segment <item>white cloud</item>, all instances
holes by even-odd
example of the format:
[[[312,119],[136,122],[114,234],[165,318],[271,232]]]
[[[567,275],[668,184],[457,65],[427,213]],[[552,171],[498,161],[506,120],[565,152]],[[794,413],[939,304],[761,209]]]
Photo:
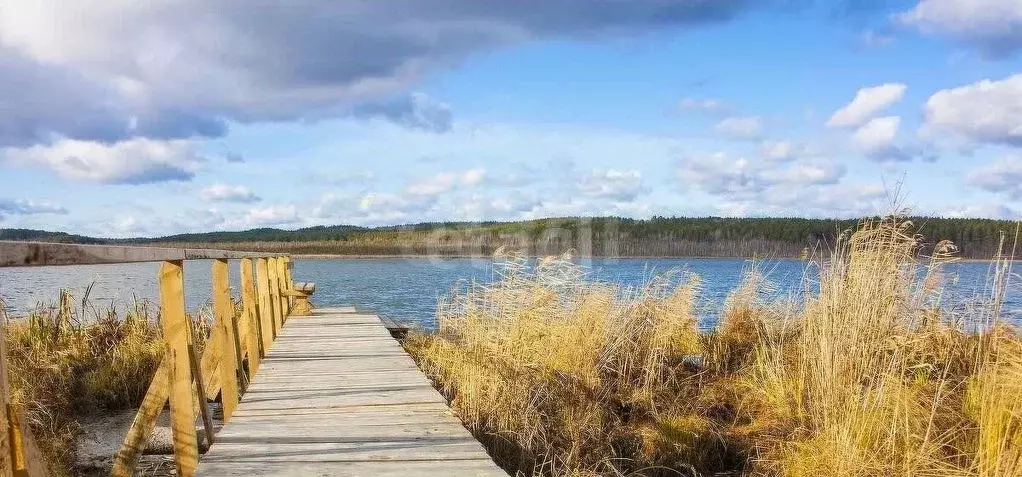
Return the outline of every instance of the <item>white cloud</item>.
[[[794,162],[780,168],[774,163],[767,161],[751,161],[743,157],[734,157],[722,152],[718,152],[707,156],[689,157],[679,161],[678,176],[687,188],[694,188],[729,199],[748,199],[759,195],[770,189],[800,187],[837,183],[845,173],[844,167],[837,164],[805,162]]]
[[[785,162],[797,159],[806,153],[805,147],[787,140],[783,141],[767,141],[760,145],[760,155],[767,160],[777,162]]]
[[[937,139],[949,133],[960,139],[973,143],[988,143],[1022,147],[1022,72],[998,81],[984,80],[956,88],[941,90],[932,95],[925,104],[923,134]]]
[[[762,134],[764,127],[763,120],[758,116],[741,116],[727,118],[723,120],[716,125],[716,131],[727,136],[738,139],[754,139],[758,137]]]
[[[798,161],[782,165],[769,161],[753,161],[719,152],[708,156],[691,157],[679,160],[678,175],[684,189],[695,189],[709,194],[717,212],[730,216],[765,215],[784,216],[854,216],[863,213],[875,213],[876,186],[851,186],[840,183],[847,169],[839,163]]]
[[[204,188],[199,191],[199,196],[203,201],[226,202],[250,203],[260,201],[261,199],[245,187],[240,185],[229,185],[221,183],[216,183]]]
[[[0,220],[10,216],[18,216],[44,214],[55,214],[64,215],[68,213],[67,209],[59,204],[46,200],[16,199],[0,199]]]
[[[409,194],[424,196],[434,196],[446,193],[451,191],[458,187],[469,187],[477,185],[483,178],[485,174],[485,170],[481,168],[473,168],[459,172],[442,172],[423,180],[412,182],[406,189]]]
[[[928,215],[944,217],[965,218],[990,218],[1008,220],[1017,220],[1022,219],[1022,213],[1017,209],[1001,204],[988,204],[959,205],[944,209],[928,211]]]
[[[897,116],[887,116],[873,119],[856,130],[852,136],[852,141],[855,147],[869,158],[876,161],[908,161],[917,155],[922,155],[921,151],[917,151],[913,148],[900,147],[895,142],[900,126],[901,118]]]
[[[1022,156],[1016,155],[1010,155],[986,166],[977,169],[968,174],[966,181],[969,185],[991,192],[1003,194],[1013,200],[1022,200]]]
[[[582,176],[578,183],[579,190],[587,196],[595,198],[605,198],[623,202],[629,202],[634,200],[640,195],[650,191],[643,183],[642,174],[637,170],[620,171],[613,169],[602,171],[596,170]]]
[[[977,47],[988,56],[997,57],[1007,56],[1022,50],[1022,0],[921,0],[913,9],[897,16],[898,20],[904,24],[915,26],[923,32],[947,36]]]
[[[187,140],[162,141],[146,139],[135,139],[109,144],[64,139],[49,146],[35,146],[27,148],[10,148],[2,151],[4,157],[11,163],[48,168],[65,179],[113,184],[139,184],[166,181],[190,181],[205,159],[198,155],[192,142]]]
[[[234,230],[255,228],[262,227],[285,227],[298,225],[302,223],[296,205],[276,205],[264,207],[257,207],[247,210],[244,215],[239,218],[228,219],[223,222],[223,228],[227,230]]]
[[[871,117],[898,102],[902,99],[907,88],[906,84],[896,83],[887,83],[882,85],[860,89],[850,103],[834,112],[827,122],[827,126],[836,127],[852,127],[859,126],[868,121]]]

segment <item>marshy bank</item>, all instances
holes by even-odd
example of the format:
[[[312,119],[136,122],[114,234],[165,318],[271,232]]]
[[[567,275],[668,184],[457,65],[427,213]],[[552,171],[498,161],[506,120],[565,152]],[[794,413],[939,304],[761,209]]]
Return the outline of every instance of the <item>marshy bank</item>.
[[[87,287],[77,301],[69,290],[62,291],[57,304],[38,307],[25,317],[5,320],[5,341],[11,404],[22,411],[54,475],[108,475],[113,454],[117,451],[156,371],[164,351],[156,307],[143,300],[137,300],[127,307],[97,306],[89,300]],[[208,320],[200,313],[193,317],[194,340],[201,350],[209,333]],[[153,470],[167,459],[149,458],[140,468]],[[162,465],[164,474],[173,465]]]
[[[528,475],[572,476],[669,475],[890,476],[1022,476],[1022,335],[999,307],[1011,273],[1009,260],[996,262],[988,296],[962,303],[944,296],[944,265],[955,260],[950,244],[935,248],[925,267],[918,267],[919,240],[910,223],[891,220],[864,223],[840,242],[799,297],[776,296],[768,280],[753,271],[727,299],[715,328],[701,333],[694,308],[700,289],[700,278],[691,274],[658,277],[636,290],[585,280],[585,270],[565,260],[547,260],[534,265],[511,256],[499,282],[473,285],[440,303],[436,332],[409,336],[405,346],[450,400],[453,408],[507,470]]]

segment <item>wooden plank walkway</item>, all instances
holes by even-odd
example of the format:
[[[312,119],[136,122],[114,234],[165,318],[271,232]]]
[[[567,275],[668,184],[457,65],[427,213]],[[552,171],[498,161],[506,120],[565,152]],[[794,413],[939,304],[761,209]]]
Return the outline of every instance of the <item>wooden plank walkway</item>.
[[[355,313],[351,308],[318,309],[311,317],[290,316],[229,423],[217,434],[215,444],[200,460],[197,476],[456,476],[506,477],[507,473],[500,469],[448,408],[446,402],[375,315]]]

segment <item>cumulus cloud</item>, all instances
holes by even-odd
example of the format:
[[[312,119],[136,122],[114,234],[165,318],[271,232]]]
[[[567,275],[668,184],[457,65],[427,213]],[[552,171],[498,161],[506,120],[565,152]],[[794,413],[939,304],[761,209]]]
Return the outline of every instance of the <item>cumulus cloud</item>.
[[[734,198],[749,198],[775,187],[801,187],[836,183],[846,172],[842,166],[824,163],[802,162],[793,163],[781,168],[767,161],[751,161],[744,157],[735,157],[722,152],[718,152],[710,155],[684,158],[679,163],[678,176],[687,187],[703,190],[711,194]]]
[[[238,0],[154,2],[134,2],[37,0],[29,2],[6,1],[0,11],[0,101],[7,107],[0,123],[0,146],[22,147],[52,141],[54,137],[111,142],[133,138],[170,139],[225,135],[228,122],[284,121],[349,115],[361,104],[403,91],[427,74],[458,63],[473,54],[547,38],[596,38],[646,32],[656,28],[681,28],[726,21],[756,5],[748,0],[696,0],[681,2],[654,0],[592,2],[580,0],[559,0],[547,2],[479,2],[472,0],[402,0],[382,2],[303,2],[285,5]],[[444,128],[446,114],[435,110],[426,115],[399,113],[401,103],[364,108],[361,112],[415,127]],[[417,106],[413,98],[403,106]]]
[[[756,139],[762,134],[764,127],[762,118],[758,116],[737,116],[724,119],[716,125],[716,131],[729,137],[740,139]]]
[[[448,132],[452,129],[453,116],[449,106],[422,93],[414,93],[394,100],[379,102],[371,102],[359,105],[352,111],[355,117],[370,119],[375,118],[382,118],[406,127],[429,132],[440,133]]]
[[[895,144],[901,121],[899,116],[889,116],[872,119],[857,129],[852,136],[853,144],[869,158],[878,161],[910,161],[913,156],[909,151]]]
[[[794,160],[806,154],[806,149],[804,145],[797,144],[791,141],[786,140],[784,141],[766,141],[760,145],[760,154],[764,159],[775,162],[786,162]]]
[[[997,58],[1009,56],[1022,50],[1022,1],[1016,0],[921,0],[914,8],[897,16],[901,23],[915,27],[926,33],[946,36],[976,47],[987,56]]]
[[[301,220],[296,205],[286,204],[284,205],[275,205],[263,207],[256,207],[249,209],[240,217],[225,219],[222,224],[223,229],[233,230],[246,229],[261,227],[284,227],[295,226],[301,224]]]
[[[39,145],[26,148],[8,149],[2,152],[5,159],[10,163],[48,168],[65,179],[111,184],[141,184],[168,181],[190,181],[194,176],[195,172],[206,160],[196,152],[194,144],[187,140],[175,140],[165,141],[137,138],[111,144],[65,139],[50,145]]]
[[[458,187],[470,187],[479,184],[485,174],[485,170],[481,168],[474,168],[458,172],[444,172],[438,173],[428,178],[410,183],[406,189],[409,194],[423,196],[435,196],[449,192]]]
[[[697,190],[710,194],[718,205],[718,212],[730,216],[759,215],[854,215],[867,206],[863,204],[875,198],[872,190],[858,190],[840,183],[846,172],[845,166],[829,162],[798,161],[779,166],[776,162],[752,160],[720,152],[706,156],[687,157],[679,161],[677,173],[683,188]],[[849,199],[845,202],[838,201],[835,196]],[[850,200],[854,196],[864,200]]]
[[[42,200],[16,199],[4,199],[0,198],[0,220],[10,216],[18,216],[44,214],[55,214],[66,215],[68,212],[66,208],[54,202]]]
[[[867,122],[871,117],[898,102],[902,99],[907,88],[906,84],[896,83],[887,83],[882,85],[860,89],[850,103],[834,112],[827,122],[827,126],[836,127],[857,127]]]
[[[579,190],[582,194],[594,198],[604,198],[622,202],[634,201],[638,196],[649,191],[643,182],[642,174],[637,170],[620,171],[613,169],[603,171],[595,170],[582,176],[578,183]]]
[[[1015,155],[1006,157],[972,172],[968,175],[966,180],[969,185],[991,192],[1003,194],[1013,200],[1022,200],[1022,156]]]
[[[1017,147],[1022,147],[1022,72],[1001,80],[993,81],[988,79],[955,88],[941,90],[932,95],[925,104],[923,131],[926,135],[935,137],[950,134],[967,142],[999,144]]]
[[[204,188],[199,191],[199,196],[203,201],[222,202],[251,203],[260,201],[262,199],[256,195],[244,186],[238,185],[229,185],[221,183],[216,183]]]

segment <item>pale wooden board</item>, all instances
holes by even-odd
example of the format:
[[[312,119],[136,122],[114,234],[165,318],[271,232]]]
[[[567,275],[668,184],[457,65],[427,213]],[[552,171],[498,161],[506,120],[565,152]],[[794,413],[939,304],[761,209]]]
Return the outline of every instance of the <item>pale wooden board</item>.
[[[204,259],[233,259],[258,256],[274,256],[278,254],[257,253],[206,249],[192,249],[112,245],[90,245],[59,243],[0,241],[0,267],[40,266],[45,265],[78,265],[112,263],[169,261]]]
[[[236,410],[232,420],[217,436],[216,442],[200,462],[198,475],[213,476],[357,476],[506,476],[448,408],[446,401],[388,332],[378,317],[346,308],[317,310],[313,316],[289,318]]]

